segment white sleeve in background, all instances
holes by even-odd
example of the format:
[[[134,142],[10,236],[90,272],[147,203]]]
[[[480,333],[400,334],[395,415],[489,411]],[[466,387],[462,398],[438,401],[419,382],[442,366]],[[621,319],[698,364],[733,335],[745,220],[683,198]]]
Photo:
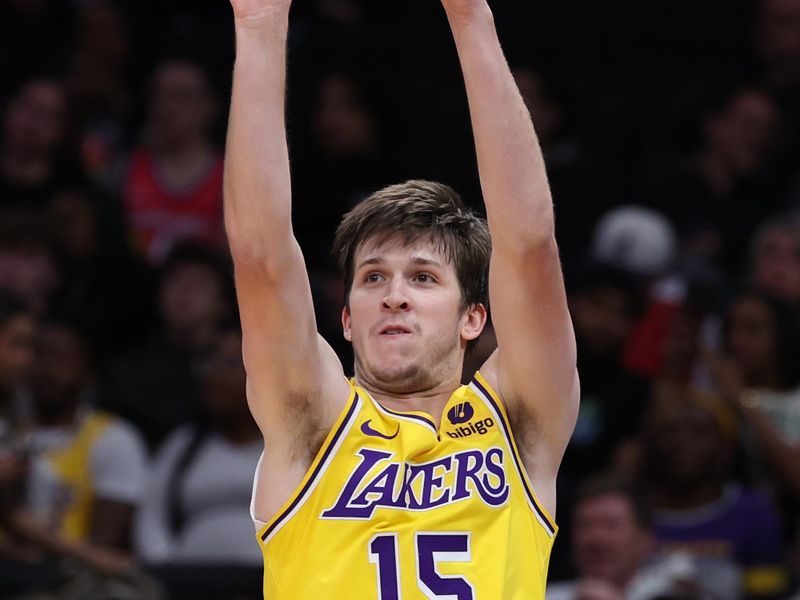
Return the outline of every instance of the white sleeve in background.
[[[91,453],[90,466],[95,497],[131,504],[138,504],[143,495],[147,466],[147,455],[145,445],[140,435],[133,427],[122,421],[116,419],[100,436],[95,443]]]
[[[192,437],[193,429],[189,427],[183,427],[171,434],[159,449],[151,465],[144,487],[144,495],[135,516],[133,532],[134,548],[138,558],[148,564],[170,563],[175,553],[175,541],[170,527],[169,510],[167,499],[170,484],[174,476],[176,464]]]
[[[567,581],[565,582],[556,582],[547,585],[545,597],[549,600],[575,600],[577,584],[575,581]]]

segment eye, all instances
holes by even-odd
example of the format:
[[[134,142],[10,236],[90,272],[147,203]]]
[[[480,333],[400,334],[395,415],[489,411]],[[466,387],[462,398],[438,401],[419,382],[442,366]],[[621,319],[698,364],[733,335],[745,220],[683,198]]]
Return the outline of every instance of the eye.
[[[416,281],[422,283],[432,283],[436,281],[435,277],[431,274],[426,272],[421,272],[416,275],[415,278]]]
[[[369,283],[375,283],[380,281],[381,280],[381,276],[379,273],[375,272],[370,272],[366,274],[364,278],[364,282]]]

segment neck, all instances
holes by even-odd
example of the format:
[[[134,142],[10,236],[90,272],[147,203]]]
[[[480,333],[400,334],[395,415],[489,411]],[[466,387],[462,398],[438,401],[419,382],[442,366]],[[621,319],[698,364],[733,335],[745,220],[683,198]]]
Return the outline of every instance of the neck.
[[[357,383],[371,394],[375,400],[389,409],[403,412],[412,411],[424,412],[432,417],[438,426],[442,412],[452,394],[460,385],[460,378],[455,376],[431,386],[424,385],[412,386],[406,390],[389,389],[378,382],[373,381],[357,372],[356,377]]]

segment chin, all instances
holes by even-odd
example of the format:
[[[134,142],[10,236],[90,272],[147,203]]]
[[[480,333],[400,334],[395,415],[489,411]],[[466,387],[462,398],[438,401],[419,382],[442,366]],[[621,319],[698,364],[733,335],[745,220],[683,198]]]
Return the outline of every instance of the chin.
[[[386,384],[402,384],[416,381],[424,376],[423,370],[417,364],[409,364],[405,365],[387,365],[383,368],[379,367],[371,370],[376,379]]]
[[[417,387],[418,383],[427,379],[428,374],[419,364],[414,362],[404,363],[400,361],[386,361],[381,364],[369,364],[364,369],[364,363],[358,362],[358,370],[368,379],[379,385],[387,391],[400,392]]]

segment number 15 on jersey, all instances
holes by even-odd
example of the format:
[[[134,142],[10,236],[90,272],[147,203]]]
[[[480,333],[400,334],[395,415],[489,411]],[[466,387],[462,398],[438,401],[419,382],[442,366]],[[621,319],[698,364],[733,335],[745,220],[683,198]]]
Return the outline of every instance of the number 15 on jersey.
[[[437,569],[437,564],[443,562],[471,562],[470,534],[465,532],[418,532],[415,534],[416,572],[417,586],[429,600],[475,600],[474,589],[467,579],[452,575],[441,575]],[[398,533],[382,533],[374,536],[370,541],[368,547],[369,563],[376,565],[378,600],[402,600],[398,537]],[[401,568],[412,568],[409,564]]]

